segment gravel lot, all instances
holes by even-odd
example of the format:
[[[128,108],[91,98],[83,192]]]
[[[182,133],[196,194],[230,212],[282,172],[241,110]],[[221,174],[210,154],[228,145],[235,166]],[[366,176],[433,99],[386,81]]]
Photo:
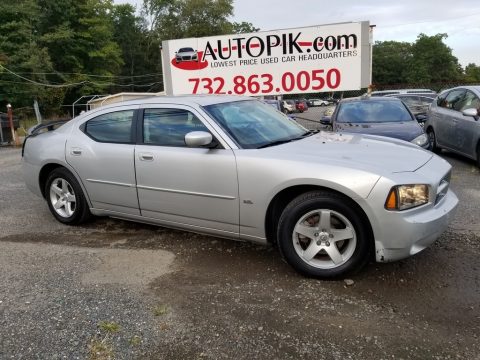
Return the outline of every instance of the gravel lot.
[[[19,149],[0,148],[0,359],[105,359],[109,358],[126,359],[311,359],[480,359],[480,204],[480,174],[473,162],[447,153],[442,154],[454,167],[452,187],[461,200],[456,216],[449,229],[432,247],[412,258],[389,264],[370,264],[352,279],[354,284],[347,286],[344,281],[318,281],[301,277],[281,260],[276,249],[105,218],[99,218],[82,227],[67,227],[56,222],[49,212],[46,203],[29,192],[22,181]]]

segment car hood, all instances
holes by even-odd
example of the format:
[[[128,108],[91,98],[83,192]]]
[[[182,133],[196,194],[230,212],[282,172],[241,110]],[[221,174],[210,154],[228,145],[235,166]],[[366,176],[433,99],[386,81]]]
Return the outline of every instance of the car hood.
[[[432,153],[410,143],[390,138],[360,134],[321,132],[303,139],[276,146],[261,149],[264,156],[273,157],[278,159],[294,161],[302,161],[310,163],[327,164],[335,166],[343,166],[373,172],[380,175],[393,173],[414,171],[421,167],[433,157]]]
[[[411,141],[423,133],[423,131],[417,121],[407,121],[405,122],[399,122],[391,123],[393,122],[370,123],[335,123],[335,131],[346,131],[354,133],[361,133],[384,136],[401,139],[407,141]]]

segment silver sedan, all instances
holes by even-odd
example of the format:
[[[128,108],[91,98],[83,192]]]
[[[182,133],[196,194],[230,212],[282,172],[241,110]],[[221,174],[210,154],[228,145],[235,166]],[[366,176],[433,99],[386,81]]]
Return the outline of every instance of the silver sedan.
[[[427,114],[428,119],[425,124],[425,128],[430,140],[432,150],[437,153],[443,148],[470,158],[477,161],[479,168],[480,166],[480,86],[465,86],[446,90],[440,94],[437,98],[431,105]]]
[[[99,108],[85,113],[52,131],[53,127],[35,129],[24,145],[23,165],[27,186],[36,194],[45,198],[54,217],[64,224],[75,225],[84,222],[93,214],[153,224],[239,240],[276,244],[284,258],[298,271],[305,275],[323,278],[339,277],[362,267],[371,259],[383,262],[401,259],[422,251],[445,230],[459,200],[449,188],[451,166],[439,157],[404,141],[356,134],[333,134],[308,131],[268,105],[254,99],[225,96],[200,96],[196,97],[153,97]]]

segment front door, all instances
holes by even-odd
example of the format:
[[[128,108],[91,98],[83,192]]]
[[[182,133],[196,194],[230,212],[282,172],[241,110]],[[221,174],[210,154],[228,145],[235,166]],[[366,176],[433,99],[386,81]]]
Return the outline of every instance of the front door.
[[[222,148],[214,149],[185,147],[184,137],[190,131],[205,131],[215,134],[208,124],[203,122],[200,114],[190,107],[177,105],[156,105],[153,107],[144,109],[141,131],[142,136],[135,150],[135,161],[138,196],[142,216],[159,220],[167,225],[230,236],[239,233],[239,206],[236,162],[233,150]]]

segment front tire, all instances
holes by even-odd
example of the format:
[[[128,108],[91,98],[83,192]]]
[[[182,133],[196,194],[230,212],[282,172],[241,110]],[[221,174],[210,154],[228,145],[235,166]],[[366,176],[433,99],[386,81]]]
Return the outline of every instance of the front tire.
[[[326,191],[312,191],[303,194],[294,199],[284,210],[279,221],[277,237],[279,249],[288,263],[299,272],[307,276],[326,279],[337,278],[360,269],[369,261],[373,243],[368,235],[367,225],[359,213],[358,206],[350,200],[341,195]]]
[[[438,147],[435,133],[433,129],[431,128],[427,130],[427,134],[429,139],[430,145],[430,150],[435,153],[440,153],[442,148]]]
[[[60,222],[69,225],[77,225],[85,222],[91,216],[87,202],[81,187],[75,177],[65,168],[56,168],[48,176],[45,187],[45,195],[50,210],[53,216]]]

